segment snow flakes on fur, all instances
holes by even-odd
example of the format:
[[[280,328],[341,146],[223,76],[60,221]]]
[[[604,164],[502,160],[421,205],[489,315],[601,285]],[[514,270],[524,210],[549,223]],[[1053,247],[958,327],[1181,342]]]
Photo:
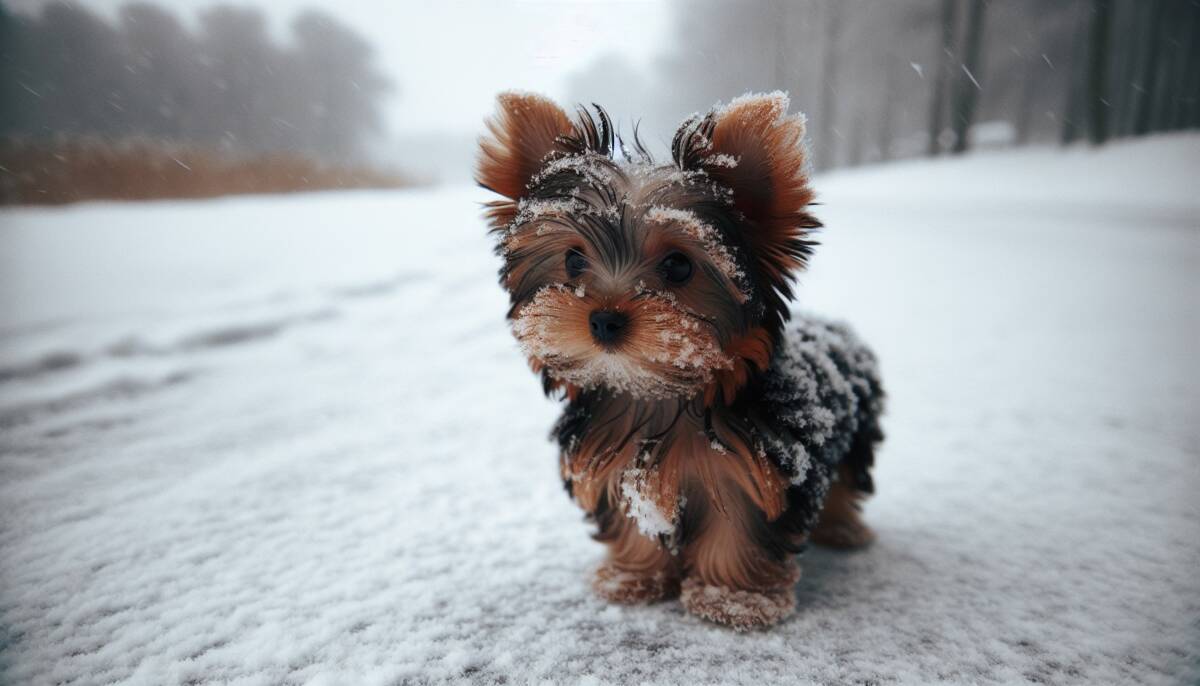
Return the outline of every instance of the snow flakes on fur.
[[[863,345],[846,325],[800,314],[789,325],[762,383],[770,430],[760,434],[761,445],[770,459],[782,468],[799,492],[793,493],[791,506],[805,508],[805,530],[813,525],[835,469],[850,453],[856,436],[862,435],[877,441],[883,437],[877,421],[883,410],[884,396],[874,355]]]
[[[742,631],[773,626],[793,614],[795,607],[795,595],[792,587],[799,578],[799,567],[793,567],[794,574],[790,582],[782,587],[763,592],[733,589],[722,586],[706,584],[697,578],[687,578],[682,582],[680,600],[688,611],[702,618],[728,626],[737,631]]]

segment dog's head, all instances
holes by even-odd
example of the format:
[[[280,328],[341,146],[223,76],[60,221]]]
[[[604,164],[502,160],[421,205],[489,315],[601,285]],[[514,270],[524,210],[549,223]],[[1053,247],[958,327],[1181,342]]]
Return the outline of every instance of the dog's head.
[[[501,284],[510,292],[512,329],[535,369],[542,371],[548,388],[565,387],[569,393],[599,387],[649,398],[690,397],[704,391],[707,400],[731,400],[754,369],[765,369],[788,313],[793,272],[803,267],[812,246],[807,234],[820,225],[806,210],[814,196],[808,186],[802,115],[787,116],[787,98],[782,94],[746,96],[686,120],[674,135],[671,164],[655,164],[637,141],[629,155],[601,108],[595,118],[582,107],[573,120],[554,103],[538,95],[505,93],[480,145],[477,181],[506,199],[489,203],[487,213],[502,257]]]

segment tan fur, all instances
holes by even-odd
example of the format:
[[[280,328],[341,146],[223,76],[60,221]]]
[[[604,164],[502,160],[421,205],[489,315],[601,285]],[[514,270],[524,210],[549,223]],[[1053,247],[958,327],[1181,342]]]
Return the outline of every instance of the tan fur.
[[[790,615],[794,606],[794,586],[800,572],[792,559],[772,559],[753,541],[752,530],[764,514],[769,520],[781,512],[788,483],[767,463],[757,464],[752,451],[732,440],[729,447],[717,448],[707,442],[694,424],[683,424],[648,480],[646,497],[665,509],[683,495],[696,527],[685,547],[673,553],[657,541],[643,536],[623,513],[612,531],[599,538],[609,546],[609,560],[597,571],[594,585],[598,594],[616,603],[653,602],[678,595],[691,613],[741,630],[769,626]],[[854,548],[869,544],[875,536],[861,520],[860,505],[863,495],[851,486],[849,470],[841,468],[840,479],[831,486],[818,526],[811,535],[812,542],[839,548]],[[619,476],[625,465],[621,460],[609,460],[601,474],[609,502],[620,502]],[[576,492],[594,493],[586,478],[576,483]],[[721,437],[719,420],[714,428]]]
[[[752,506],[763,512],[768,520],[773,520],[783,512],[788,482],[768,459],[730,432],[719,414],[713,414],[713,428],[719,443],[713,443],[697,430],[681,442],[679,450],[687,450],[690,454],[680,461],[687,466],[687,479],[699,485],[703,490],[706,502],[719,512],[729,515],[738,507],[737,499],[745,499]]]
[[[611,601],[626,604],[647,603],[678,596],[681,573],[680,560],[656,542],[640,535],[631,519],[623,517],[616,522],[615,529],[597,537],[608,545],[609,551],[608,559],[596,570],[593,587],[598,594]]]
[[[597,595],[610,602],[627,605],[652,603],[677,597],[680,592],[680,583],[679,576],[663,569],[649,573],[635,573],[622,570],[610,561],[606,561],[596,570],[593,580],[593,588]]]
[[[733,362],[730,368],[715,370],[713,382],[703,390],[705,405],[710,406],[719,400],[727,405],[733,403],[739,390],[743,387],[754,371],[765,371],[769,366],[773,348],[770,336],[764,328],[756,327],[740,337],[732,341],[725,347],[724,352]]]
[[[593,386],[603,381],[608,385],[643,397],[674,398],[693,393],[708,383],[716,371],[733,368],[733,360],[722,349],[710,326],[684,309],[672,298],[656,294],[641,294],[635,297],[611,297],[593,288],[591,292],[559,286],[542,288],[531,302],[520,308],[512,322],[513,331],[525,354],[547,369],[552,379],[580,386]],[[613,346],[601,346],[590,336],[588,318],[592,312],[602,309],[621,312],[630,319],[622,341]]]
[[[709,176],[732,189],[735,205],[758,225],[758,231],[746,233],[760,264],[771,272],[771,279],[782,278],[785,273],[803,266],[785,247],[789,240],[802,237],[816,222],[805,210],[815,197],[808,183],[804,143],[805,127],[802,115],[787,116],[787,98],[781,94],[750,96],[737,99],[720,111],[711,139],[711,152],[715,155],[726,155],[737,160],[736,166],[706,165],[705,170]]]
[[[839,549],[851,549],[865,547],[874,541],[876,534],[862,521],[861,510],[861,503],[865,495],[851,486],[851,475],[845,467],[839,469],[839,479],[832,484],[824,502],[819,521],[810,535],[810,540],[816,544]]]
[[[765,592],[788,586],[792,581],[794,564],[790,561],[780,562],[768,558],[748,535],[751,513],[745,503],[723,513],[713,509],[706,513],[701,531],[683,552],[686,577],[696,579],[705,584],[758,592]]]
[[[713,427],[718,443],[710,441],[698,419],[700,411],[680,417],[661,440],[669,447],[650,470],[652,477],[647,481],[654,489],[645,495],[661,505],[678,502],[684,481],[694,484],[705,503],[720,512],[730,512],[736,499],[745,499],[772,520],[784,510],[788,482],[771,462],[728,430],[718,412],[713,414]],[[618,501],[620,479],[623,471],[633,465],[638,452],[634,441],[621,442],[629,434],[642,415],[617,405],[604,414],[592,418],[593,425],[604,428],[591,432],[569,455],[563,454],[563,476],[574,481],[574,497],[585,510],[594,511],[601,492],[607,490],[611,502]],[[675,417],[677,410],[666,407],[657,413],[658,421],[666,422]],[[652,434],[667,429],[652,422],[643,429]]]
[[[599,595],[620,603],[652,602],[677,595],[681,578],[690,590],[685,605],[695,614],[742,629],[774,623],[792,611],[792,587],[799,573],[793,561],[772,559],[755,544],[751,531],[765,515],[772,518],[782,512],[788,484],[769,462],[727,433],[719,420],[713,424],[721,445],[712,445],[694,419],[681,419],[669,435],[670,447],[648,471],[643,496],[668,514],[683,495],[695,529],[683,550],[674,551],[641,534],[622,510],[597,538],[609,547],[608,559],[597,572],[593,585]],[[582,446],[577,464],[595,466],[594,470],[574,473],[574,492],[581,505],[594,508],[601,493],[621,510],[621,476],[635,458],[631,451],[610,452],[606,457],[581,455],[587,449],[599,449],[604,443]],[[624,430],[635,413],[598,420],[616,432]],[[591,479],[602,479],[602,487]]]
[[[528,182],[541,167],[544,159],[550,154],[560,149],[558,138],[572,134],[574,127],[566,113],[556,104],[543,96],[529,93],[507,92],[497,96],[498,113],[486,123],[490,136],[481,138],[477,169],[477,182],[507,198],[515,200],[524,194]],[[503,226],[511,220],[516,208],[512,203],[496,202],[489,204],[488,215],[494,226]]]
[[[693,577],[683,580],[680,601],[689,612],[704,619],[726,625],[738,631],[769,627],[791,615],[795,607],[795,595],[790,583],[765,592],[750,591],[719,586],[707,585]]]

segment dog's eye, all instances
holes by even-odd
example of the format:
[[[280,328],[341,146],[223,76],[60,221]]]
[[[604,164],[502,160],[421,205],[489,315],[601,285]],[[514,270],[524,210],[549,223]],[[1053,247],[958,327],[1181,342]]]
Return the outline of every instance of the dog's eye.
[[[587,268],[587,261],[583,254],[576,249],[572,248],[567,252],[565,260],[565,267],[568,278],[576,278]]]
[[[687,281],[690,277],[692,273],[692,265],[689,259],[683,254],[678,252],[674,252],[665,257],[659,266],[659,269],[668,282],[676,284],[681,284]]]

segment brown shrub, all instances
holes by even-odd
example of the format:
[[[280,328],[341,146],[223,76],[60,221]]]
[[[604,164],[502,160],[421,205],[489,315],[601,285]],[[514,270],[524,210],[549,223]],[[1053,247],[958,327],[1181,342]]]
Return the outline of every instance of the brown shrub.
[[[399,175],[367,168],[323,164],[299,155],[285,153],[238,156],[217,151],[145,139],[132,139],[115,142],[83,137],[61,137],[51,140],[0,139],[0,205],[27,204],[59,204],[98,199],[135,200],[174,198],[199,198],[235,194],[279,193],[352,188],[396,188],[413,184]]]

